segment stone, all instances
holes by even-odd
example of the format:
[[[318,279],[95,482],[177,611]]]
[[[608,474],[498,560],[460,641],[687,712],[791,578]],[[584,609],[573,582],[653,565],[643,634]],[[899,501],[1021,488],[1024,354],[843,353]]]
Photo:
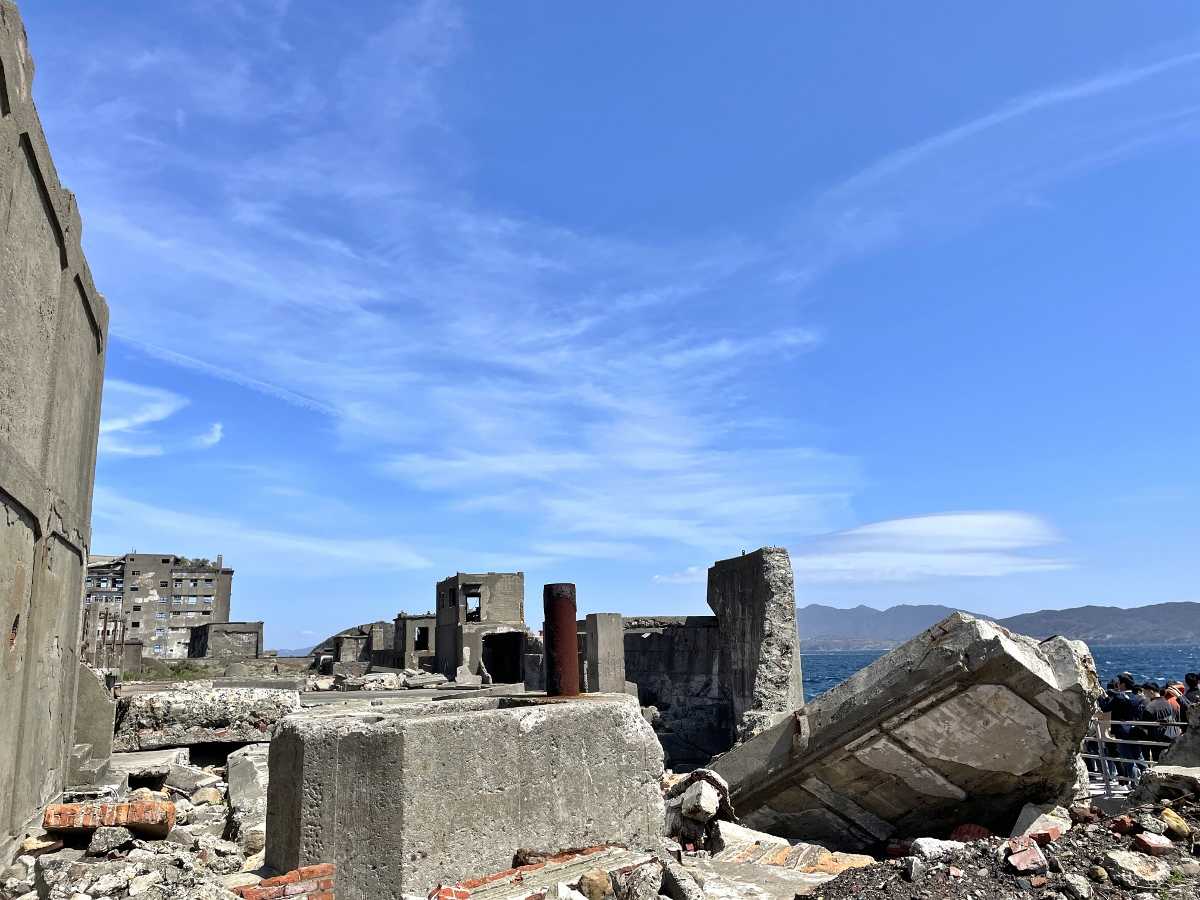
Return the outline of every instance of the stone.
[[[661,893],[674,900],[705,900],[705,893],[689,871],[677,862],[668,859],[663,866]]]
[[[1132,797],[1134,803],[1144,803],[1183,798],[1193,798],[1200,797],[1200,767],[1171,766],[1161,763],[1144,772]],[[1192,709],[1200,709],[1199,705]]]
[[[382,898],[510,868],[515,847],[649,846],[661,838],[664,809],[659,783],[663,773],[662,750],[633,697],[599,693],[585,699],[548,701],[537,697],[478,697],[378,707],[328,706],[307,710],[280,721],[270,746],[266,864],[279,872],[327,861],[339,867],[338,895]]]
[[[1178,867],[1178,872],[1180,877],[1191,878],[1195,878],[1200,877],[1200,862],[1193,859],[1186,859],[1181,862]]]
[[[244,743],[269,741],[274,724],[300,706],[298,691],[255,688],[224,688],[177,686],[170,690],[120,697],[114,749],[120,751],[144,750],[212,743]]]
[[[618,693],[626,691],[623,619],[619,613],[591,613],[585,617],[586,651],[586,670],[588,691]]]
[[[1096,865],[1089,868],[1088,873],[1088,877],[1093,881],[1097,883],[1105,883],[1109,881],[1109,876],[1107,870],[1100,866]]]
[[[1074,874],[1067,874],[1062,877],[1062,889],[1064,894],[1072,900],[1090,900],[1092,893],[1092,887],[1087,878]]]
[[[221,804],[224,800],[224,796],[219,789],[211,787],[204,787],[194,792],[189,799],[192,804],[196,806]]]
[[[920,857],[913,856],[902,859],[902,874],[905,880],[909,882],[916,882],[920,880],[924,877],[928,869],[927,863]]]
[[[1008,853],[1007,858],[1008,865],[1017,872],[1028,875],[1040,875],[1046,873],[1049,869],[1049,864],[1038,843],[1031,837],[1010,838],[1007,844]]]
[[[227,762],[227,800],[234,835],[245,852],[253,854],[264,847],[268,784],[269,780],[269,744],[255,744],[240,749],[229,755]]]
[[[795,594],[792,570],[786,549],[766,546],[751,553],[716,562],[708,571],[707,603],[718,617],[722,640],[718,670],[722,694],[732,705],[732,739],[739,743],[751,739],[792,714],[804,705],[799,646],[795,615]]]
[[[716,759],[711,767],[729,781],[732,804],[746,825],[793,839],[815,841],[843,851],[863,849],[893,839],[948,832],[965,819],[997,833],[1008,833],[1025,804],[1072,792],[1076,778],[1075,751],[1087,731],[1099,686],[1091,658],[1082,644],[1057,637],[1042,641],[1017,635],[991,622],[956,612],[759,735]]]
[[[1043,847],[1057,840],[1073,826],[1070,815],[1065,809],[1051,805],[1026,804],[1019,815],[1011,833],[1012,837],[1025,836],[1031,837]]]
[[[913,855],[924,860],[933,861],[966,848],[966,844],[960,842],[941,840],[930,838],[918,838],[912,842],[911,851]]]
[[[1192,835],[1192,828],[1174,809],[1164,808],[1159,814],[1167,833],[1173,838],[1184,841]]]
[[[174,764],[170,768],[164,783],[169,786],[189,795],[202,788],[209,787],[220,783],[221,779],[212,773],[193,766],[187,765]]]
[[[176,827],[171,829],[165,837],[165,840],[181,845],[190,849],[196,846],[197,840],[195,836],[191,832],[187,831],[180,827]]]
[[[1132,890],[1158,887],[1166,882],[1171,876],[1171,866],[1160,860],[1137,852],[1121,850],[1114,850],[1104,853],[1103,864],[1113,881],[1125,888]]]
[[[32,836],[25,838],[20,844],[17,852],[21,855],[38,856],[44,853],[50,853],[62,849],[64,843],[59,839],[48,835],[40,837]]]
[[[110,777],[126,776],[131,779],[145,780],[152,779],[164,779],[168,776],[173,765],[189,765],[189,751],[187,747],[178,747],[147,751],[116,752],[111,755],[109,763]]]
[[[608,874],[604,869],[594,868],[584,873],[581,877],[579,884],[579,891],[589,900],[601,900],[613,894],[612,884]]]
[[[1161,819],[1149,813],[1139,813],[1133,817],[1135,828],[1145,832],[1157,835],[1165,834],[1167,829],[1166,823]]]
[[[127,828],[120,826],[103,826],[98,828],[93,833],[87,849],[88,856],[102,856],[131,842],[134,838],[133,833]]]
[[[715,787],[705,781],[695,781],[682,796],[682,802],[681,811],[684,816],[705,823],[716,815],[720,804],[720,795]]]
[[[635,868],[615,879],[615,891],[617,900],[657,900],[664,879],[662,864],[655,860]]]
[[[1173,848],[1173,843],[1167,836],[1145,831],[1134,836],[1133,847],[1140,852],[1152,856],[1162,856],[1170,852]]]
[[[1194,705],[1188,708],[1187,716],[1188,726],[1182,733],[1163,754],[1160,760],[1160,765],[1175,767],[1200,767],[1200,705]]]

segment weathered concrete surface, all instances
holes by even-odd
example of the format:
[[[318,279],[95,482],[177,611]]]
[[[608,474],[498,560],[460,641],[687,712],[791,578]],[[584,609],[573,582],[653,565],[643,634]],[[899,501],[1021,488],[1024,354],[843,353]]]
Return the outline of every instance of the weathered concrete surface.
[[[32,98],[33,62],[24,28],[15,3],[0,0],[0,642],[0,849],[63,786],[68,774],[76,683],[82,575],[87,558],[108,311],[95,286],[80,247],[81,220],[74,196],[60,184]]]
[[[722,694],[731,701],[733,716],[733,739],[738,742],[747,740],[785,718],[804,704],[798,636],[796,626],[793,575],[786,549],[767,546],[754,552],[715,563],[708,571],[708,604],[717,616],[721,633],[721,651],[719,670]]]
[[[721,694],[719,675],[720,633],[715,616],[686,617],[626,617],[623,621],[626,677],[636,683],[640,704],[654,707],[660,712],[656,729],[670,765],[705,763],[712,757],[730,747],[732,712],[730,701]]]
[[[81,661],[77,678],[72,760],[70,780],[73,785],[97,784],[108,774],[114,735],[116,702],[107,688],[100,672]]]
[[[119,700],[114,748],[118,751],[146,750],[209,743],[241,743],[270,741],[272,727],[286,715],[299,708],[299,694],[295,691],[245,688],[207,689],[177,688],[169,691],[123,697]]]
[[[263,621],[255,622],[213,622],[191,628],[187,654],[189,658],[205,658],[226,660],[233,659],[254,659],[262,656],[263,646]]]
[[[268,764],[269,744],[253,744],[231,753],[227,760],[227,801],[229,808],[230,834],[235,837],[246,853],[256,853],[265,846],[265,828],[269,771]]]
[[[612,693],[622,693],[625,689],[625,670],[624,641],[621,615],[616,613],[591,613],[585,617],[586,647],[587,690],[591,692]]]
[[[281,871],[318,861],[335,862],[339,868],[339,900],[395,900],[405,893],[424,893],[429,887],[508,868],[517,848],[554,849],[612,843],[646,847],[660,836],[664,811],[658,783],[662,775],[662,751],[633,697],[599,694],[567,701],[510,698],[450,700],[440,702],[310,710],[283,719],[271,744],[266,864]]]
[[[956,613],[807,705],[803,710],[717,760],[712,767],[730,782],[733,804],[748,826],[853,850],[898,836],[937,836],[966,821],[1005,834],[1025,804],[1053,801],[1072,789],[1075,779],[1075,756],[1100,688],[1086,646],[1057,637],[1041,642],[1011,633],[993,623]]]

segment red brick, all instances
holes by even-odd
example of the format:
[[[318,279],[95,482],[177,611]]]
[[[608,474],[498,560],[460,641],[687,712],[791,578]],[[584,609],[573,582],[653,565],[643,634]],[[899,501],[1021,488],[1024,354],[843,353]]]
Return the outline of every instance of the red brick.
[[[1174,845],[1168,837],[1147,832],[1143,832],[1136,835],[1133,840],[1134,849],[1151,856],[1160,856],[1169,852]]]
[[[52,804],[46,807],[43,819],[43,826],[46,831],[70,832],[88,832],[100,827],[124,826],[137,833],[160,838],[165,836],[175,824],[175,808],[173,803],[166,801],[134,801],[109,804],[94,802],[63,804]]]
[[[296,883],[286,886],[284,896],[287,897],[294,897],[318,890],[319,886],[317,879],[309,879],[304,881]]]
[[[980,825],[969,823],[966,823],[956,826],[949,836],[950,840],[962,842],[969,842],[988,838],[993,835],[989,830]]]
[[[323,863],[301,867],[296,871],[300,878],[304,879],[335,875],[336,870],[336,865],[331,863]]]

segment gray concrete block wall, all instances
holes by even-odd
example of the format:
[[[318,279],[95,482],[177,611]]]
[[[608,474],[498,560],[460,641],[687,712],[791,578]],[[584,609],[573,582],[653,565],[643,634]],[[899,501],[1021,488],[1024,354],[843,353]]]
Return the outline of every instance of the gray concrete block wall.
[[[624,636],[622,617],[619,613],[595,613],[586,615],[585,628],[587,638],[586,647],[587,691],[592,692],[620,693],[625,690],[625,667]]]
[[[22,21],[13,1],[0,0],[0,641],[0,845],[6,842],[64,785],[69,763],[76,686],[82,576],[87,556],[108,315],[80,249],[81,221],[74,197],[61,186],[31,97],[34,67]]]
[[[338,896],[344,900],[399,900],[403,894],[423,894],[433,885],[507,869],[519,847],[552,850],[613,842],[639,847],[655,844],[662,832],[662,750],[632,697],[597,695],[568,702],[484,698],[300,713],[288,717],[278,726],[270,747],[266,863],[281,872],[319,861],[338,864]]]

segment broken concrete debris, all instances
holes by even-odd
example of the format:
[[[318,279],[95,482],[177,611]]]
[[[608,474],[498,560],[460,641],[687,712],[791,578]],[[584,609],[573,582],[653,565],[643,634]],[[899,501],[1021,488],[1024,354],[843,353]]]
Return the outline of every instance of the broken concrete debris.
[[[250,743],[270,740],[271,730],[276,723],[300,705],[297,691],[250,688],[220,688],[192,687],[184,685],[171,690],[120,697],[114,746],[117,751],[146,750],[204,744]]]
[[[845,849],[862,849],[898,836],[920,836],[970,821],[1003,833],[1026,803],[1055,801],[1074,789],[1076,752],[1086,731],[1099,684],[1084,646],[1057,637],[1043,642],[1013,634],[992,623],[956,613],[807,705],[803,710],[719,758],[712,767],[730,782],[732,801],[747,824],[775,833],[820,840]]]

